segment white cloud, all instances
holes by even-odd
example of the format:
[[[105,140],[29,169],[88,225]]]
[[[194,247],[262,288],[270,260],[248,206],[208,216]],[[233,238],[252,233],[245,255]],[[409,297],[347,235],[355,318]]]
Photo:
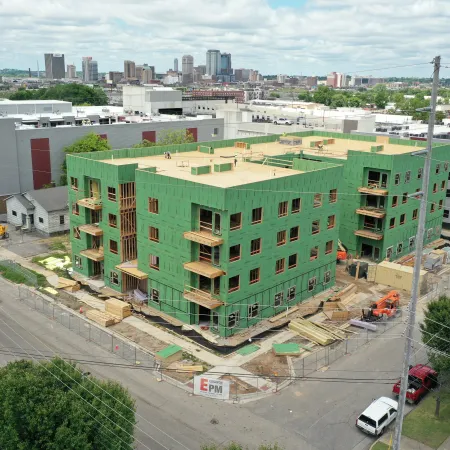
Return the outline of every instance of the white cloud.
[[[159,73],[171,68],[175,57],[181,61],[182,54],[193,54],[195,65],[205,63],[205,52],[209,47],[232,53],[233,68],[245,67],[259,69],[262,73],[321,74],[334,70],[349,73],[361,71],[370,72],[370,68],[429,62],[435,54],[441,54],[444,61],[450,61],[448,24],[450,17],[450,0],[412,0],[409,4],[402,0],[308,0],[298,8],[271,8],[267,0],[138,0],[78,0],[74,2],[67,0],[14,1],[0,0],[0,67],[35,68],[37,59],[43,68],[43,52],[60,52],[66,54],[66,63],[74,62],[81,69],[81,56],[92,56],[98,60],[100,71],[122,70],[124,58],[154,65]],[[428,76],[432,67],[418,66],[411,68],[397,68],[375,73],[382,75],[414,74]]]

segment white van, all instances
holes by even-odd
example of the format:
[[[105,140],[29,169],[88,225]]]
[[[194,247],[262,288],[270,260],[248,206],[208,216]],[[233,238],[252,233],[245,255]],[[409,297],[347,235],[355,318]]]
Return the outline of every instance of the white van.
[[[398,402],[388,397],[381,397],[378,399],[373,401],[356,420],[356,426],[366,433],[371,435],[378,436],[383,434],[386,428],[397,416]]]

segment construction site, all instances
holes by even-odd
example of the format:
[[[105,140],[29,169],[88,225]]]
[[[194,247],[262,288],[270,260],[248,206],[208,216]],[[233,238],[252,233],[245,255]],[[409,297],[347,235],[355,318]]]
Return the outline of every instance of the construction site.
[[[266,331],[284,325],[287,312],[293,313],[298,308],[310,313],[306,301],[314,306],[321,293],[335,286],[336,261],[362,260],[363,267],[357,271],[367,275],[368,262],[393,261],[414,251],[417,222],[418,201],[409,195],[420,189],[423,159],[413,156],[417,142],[389,139],[328,133],[305,132],[290,136],[271,136],[233,141],[121,150],[68,156],[69,195],[71,211],[71,239],[74,274],[91,280],[107,293],[134,304],[145,316],[159,318],[172,326],[191,330],[218,347],[232,347]],[[439,144],[432,152],[438,162],[432,172],[425,244],[432,244],[439,240],[448,170],[444,157],[447,147]]]

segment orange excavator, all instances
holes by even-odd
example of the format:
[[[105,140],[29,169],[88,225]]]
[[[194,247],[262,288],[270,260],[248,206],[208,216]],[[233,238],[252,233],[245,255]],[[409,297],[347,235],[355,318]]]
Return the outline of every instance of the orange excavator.
[[[362,320],[367,321],[376,321],[382,318],[388,318],[396,316],[399,309],[400,296],[398,291],[392,289],[387,295],[375,302],[371,304],[370,308],[362,311]]]
[[[340,240],[339,238],[338,241],[338,247],[337,256],[336,258],[337,262],[344,261],[346,261],[348,257],[347,250],[348,249],[344,246]]]

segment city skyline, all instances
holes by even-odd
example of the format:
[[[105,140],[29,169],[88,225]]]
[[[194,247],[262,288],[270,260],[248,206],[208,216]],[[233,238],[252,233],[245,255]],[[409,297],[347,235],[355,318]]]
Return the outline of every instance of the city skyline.
[[[0,50],[0,66],[36,70],[38,60],[41,71],[44,64],[42,55],[47,52],[64,53],[70,61],[79,61],[87,54],[94,54],[101,72],[120,70],[124,60],[151,61],[159,73],[172,68],[174,59],[186,54],[192,55],[197,62],[203,63],[207,49],[217,48],[233,54],[233,67],[253,67],[265,74],[302,74],[340,72],[348,74],[370,70],[375,67],[390,67],[382,76],[408,75],[429,76],[429,67],[423,63],[429,62],[434,53],[440,53],[444,61],[450,57],[446,42],[446,9],[443,0],[432,0],[424,8],[417,0],[406,10],[400,0],[380,0],[376,8],[354,0],[313,0],[294,2],[286,0],[249,0],[243,5],[236,0],[228,0],[221,8],[221,16],[214,14],[217,7],[214,1],[195,0],[189,3],[181,0],[169,4],[141,2],[138,15],[134,8],[115,8],[116,0],[112,0],[111,7],[105,8],[106,2],[101,1],[84,9],[84,0],[77,6],[56,6],[49,0],[43,0],[38,11],[25,0],[18,5],[4,4],[0,21],[3,46]],[[390,19],[400,17],[409,24],[405,27],[396,26]],[[142,44],[150,39],[152,43],[151,50]],[[392,66],[423,64],[424,65],[396,68]],[[416,29],[421,29],[421,39],[417,40]],[[22,41],[27,43],[14,51]]]

